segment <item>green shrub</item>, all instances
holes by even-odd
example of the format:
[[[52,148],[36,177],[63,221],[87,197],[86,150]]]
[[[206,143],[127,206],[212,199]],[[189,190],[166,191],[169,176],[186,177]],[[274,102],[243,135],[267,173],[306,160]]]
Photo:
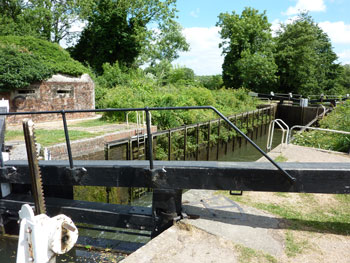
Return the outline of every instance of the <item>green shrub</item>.
[[[50,77],[53,73],[52,69],[44,64],[38,63],[39,58],[35,55],[31,53],[24,49],[19,48],[14,46],[2,46],[0,43],[0,90],[5,90],[21,88],[27,86],[31,83],[36,81],[40,81]]]
[[[216,90],[221,88],[225,85],[223,83],[222,76],[220,75],[211,75],[209,76],[197,76],[196,79],[206,88],[212,90]]]
[[[70,57],[69,53],[62,48],[58,44],[54,44],[47,41],[27,36],[23,37],[17,36],[0,36],[0,88],[3,90],[15,89],[24,87],[33,82],[46,79],[57,73],[67,74],[74,76],[79,76],[85,73],[89,73],[89,70],[81,64]]]
[[[350,135],[334,134],[336,133],[317,131],[310,131],[308,132],[304,132],[295,136],[294,144],[295,143],[299,145],[304,146],[319,148],[336,151],[347,152],[350,148]],[[350,132],[350,99],[343,104],[337,106],[333,112],[320,121],[320,126],[321,128],[337,130],[346,131]]]

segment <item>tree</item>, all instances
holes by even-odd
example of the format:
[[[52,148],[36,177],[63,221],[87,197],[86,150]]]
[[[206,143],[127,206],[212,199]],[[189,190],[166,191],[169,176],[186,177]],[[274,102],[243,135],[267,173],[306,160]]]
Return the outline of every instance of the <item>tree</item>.
[[[220,34],[223,40],[219,47],[223,48],[223,53],[225,56],[223,66],[223,80],[226,87],[238,88],[243,87],[259,91],[273,90],[277,80],[275,74],[277,67],[273,58],[273,41],[271,33],[270,24],[267,19],[266,12],[259,14],[259,11],[252,8],[245,8],[240,16],[233,11],[232,14],[226,13],[221,13],[217,25],[221,27]]]
[[[337,79],[340,73],[340,66],[336,63],[337,57],[333,51],[329,37],[312,19],[307,13],[302,13],[293,23],[281,25],[281,30],[277,32],[276,45],[276,63],[278,66],[279,86],[279,90],[283,92],[288,92],[299,93],[305,95],[311,94],[332,93],[337,84]]]
[[[88,25],[83,31],[77,45],[71,50],[72,56],[80,61],[88,63],[97,73],[101,73],[103,63],[107,62],[111,64],[117,61],[122,65],[130,66],[135,65],[137,58],[141,58],[139,62],[160,60],[164,58],[170,60],[176,58],[178,50],[185,50],[188,46],[180,32],[181,27],[174,21],[176,9],[175,8],[175,0],[152,0],[148,1],[138,0],[131,1],[125,0],[100,0],[94,10],[88,18]],[[157,26],[157,30],[148,28]]]
[[[64,38],[69,37],[71,28],[74,23],[84,18],[92,9],[94,5],[94,1],[90,0],[9,0],[0,0],[0,35],[29,35],[39,37],[57,43]]]
[[[342,66],[342,71],[339,79],[339,83],[343,88],[345,92],[350,93],[350,64],[347,64]]]
[[[161,27],[153,30],[147,45],[145,45],[140,58],[140,62],[142,63],[146,62],[153,66],[163,60],[169,61],[170,62],[179,57],[178,52],[185,51],[189,51],[189,45],[186,40],[182,33],[182,28],[180,24],[173,20],[171,20],[166,23],[159,26]]]

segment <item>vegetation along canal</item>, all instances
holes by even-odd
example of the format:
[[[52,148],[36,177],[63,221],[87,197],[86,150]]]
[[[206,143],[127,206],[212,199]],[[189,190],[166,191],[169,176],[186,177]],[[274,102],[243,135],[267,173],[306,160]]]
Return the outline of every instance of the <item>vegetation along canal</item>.
[[[126,188],[112,189],[107,189],[104,187],[76,187],[74,191],[76,199],[80,199],[94,201],[120,203],[124,204],[129,202],[133,205],[140,206],[150,206],[152,195],[147,192],[140,196],[135,196],[130,199],[131,190]],[[150,233],[145,231],[137,231],[127,230],[91,225],[81,225],[79,230],[80,236],[84,236],[85,240],[97,243],[101,246],[106,246],[102,241],[110,239],[128,243],[129,242],[137,244],[135,249],[150,240]],[[239,137],[235,137],[227,142],[221,142],[211,145],[210,150],[210,160],[214,160],[217,156],[219,161],[254,161],[260,158],[261,154],[243,139]],[[109,249],[102,251],[95,251],[89,246],[82,246],[84,247],[74,249],[67,254],[57,258],[57,262],[83,262],[88,259],[91,262],[108,262],[112,260],[116,262],[124,258],[126,254],[121,254],[111,253]],[[0,262],[15,262],[17,239],[7,238],[2,238],[0,241]],[[251,130],[249,135],[260,148],[265,149],[267,140],[267,129],[266,124],[255,127],[254,132]],[[105,152],[101,151],[87,156],[83,156],[76,159],[83,159],[98,160],[105,159]],[[200,158],[205,160],[208,157],[207,152],[208,148],[206,146],[200,149]],[[278,130],[274,136],[274,147],[280,143],[281,135]],[[195,159],[194,155],[189,154],[189,158]]]

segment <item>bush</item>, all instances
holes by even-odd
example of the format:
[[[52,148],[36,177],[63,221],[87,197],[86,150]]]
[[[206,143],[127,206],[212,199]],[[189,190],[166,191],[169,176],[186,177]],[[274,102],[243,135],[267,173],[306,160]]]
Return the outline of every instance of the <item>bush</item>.
[[[221,88],[224,86],[222,76],[220,75],[213,75],[209,76],[198,76],[197,79],[205,88],[212,90],[216,90]]]
[[[247,90],[242,89],[234,90],[228,90],[224,89],[216,90],[209,90],[203,87],[191,86],[177,84],[157,85],[158,82],[147,74],[140,70],[130,70],[126,73],[122,73],[114,67],[108,66],[106,73],[98,78],[98,106],[102,108],[123,108],[146,107],[198,106],[213,106],[226,115],[230,115],[236,113],[255,109],[258,101],[249,96]],[[152,123],[156,123],[159,129],[166,129],[216,118],[219,118],[215,113],[209,110],[193,110],[189,111],[152,111]],[[121,121],[125,121],[125,113],[109,113],[104,116],[110,119]],[[128,80],[123,83],[111,88],[110,83],[118,83],[119,78],[125,79],[127,75]],[[135,118],[134,114],[129,118]]]
[[[294,143],[303,146],[313,147],[336,151],[347,152],[350,148],[350,136],[348,135],[337,134],[328,132],[316,131],[312,131],[308,132],[304,132],[296,136]],[[337,106],[333,112],[320,121],[320,126],[321,128],[337,130],[346,131],[350,132],[350,99],[342,105]]]
[[[69,53],[62,48],[57,44],[27,36],[26,37],[14,36],[0,36],[0,88],[4,90],[15,89],[21,88],[28,85],[33,82],[46,79],[57,73],[67,74],[74,76],[79,76],[85,73],[89,73],[89,70],[81,64],[70,57]]]
[[[0,46],[0,90],[5,90],[21,88],[28,85],[33,82],[43,80],[50,77],[53,73],[52,69],[48,67],[44,64],[38,63],[39,58],[35,55],[28,52],[27,50],[16,47],[8,46]]]

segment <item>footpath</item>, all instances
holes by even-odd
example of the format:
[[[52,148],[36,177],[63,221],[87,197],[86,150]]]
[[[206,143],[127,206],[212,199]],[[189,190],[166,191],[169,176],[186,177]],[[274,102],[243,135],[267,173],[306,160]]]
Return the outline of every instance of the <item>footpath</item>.
[[[295,229],[283,219],[268,213],[232,200],[228,195],[221,192],[202,190],[190,190],[183,194],[183,207],[185,213],[199,215],[199,219],[185,219],[170,228],[122,261],[123,263],[170,262],[283,262],[333,262],[346,263],[350,262],[350,239],[348,235],[337,234],[331,231],[317,231],[305,229]],[[288,145],[280,153],[280,146],[268,154],[274,159],[282,155],[287,162],[350,162],[350,155],[326,152],[315,149],[293,145]],[[332,195],[287,194],[279,193],[244,192],[241,200],[265,201],[277,205],[281,203],[298,204],[306,198],[316,199],[327,207],[336,203]],[[264,157],[257,161],[267,161]],[[307,205],[304,209],[310,209]]]

